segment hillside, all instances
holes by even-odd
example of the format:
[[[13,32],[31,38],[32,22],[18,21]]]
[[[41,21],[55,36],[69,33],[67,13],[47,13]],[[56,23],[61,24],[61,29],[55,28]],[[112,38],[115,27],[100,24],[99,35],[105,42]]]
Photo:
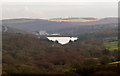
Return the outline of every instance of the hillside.
[[[15,19],[3,20],[2,31],[3,31],[2,36],[2,52],[3,60],[2,58],[3,75],[10,76],[14,76],[12,75],[16,74],[20,76],[24,74],[28,74],[29,76],[34,75],[40,75],[45,74],[45,76],[52,74],[68,74],[68,76],[69,76],[74,73],[74,76],[92,76],[100,74],[107,75],[111,74],[114,76],[119,76],[120,70],[120,68],[115,64],[108,64],[116,61],[120,61],[120,51],[118,46],[116,45],[120,42],[117,39],[118,34],[117,19],[118,18],[105,18],[97,21],[83,22],[61,22],[51,21],[39,19]],[[74,42],[69,42],[68,44],[64,45],[59,45],[57,41],[55,42],[50,41],[45,39],[46,35],[45,37],[44,35],[42,39],[38,39],[35,35],[31,34],[28,34],[35,31],[39,31],[44,29],[43,33],[47,33],[45,31],[48,33],[53,33],[51,32],[63,34],[60,36],[74,36],[78,37],[78,40],[73,43]],[[91,18],[87,19],[89,20],[94,19]],[[30,33],[26,33],[25,31],[29,32]]]
[[[117,27],[117,18],[104,18],[96,21],[84,22],[62,22],[64,21],[60,22],[52,21],[48,20],[38,19],[26,19],[22,18],[20,19],[14,19],[2,20],[3,22],[3,26],[7,26],[12,27],[18,29],[20,29],[24,31],[31,32],[37,31],[44,30],[48,32],[55,33],[62,33],[60,32],[64,30],[71,31],[72,28],[73,30],[77,28],[81,28],[82,30],[82,28],[86,28],[90,26],[91,28],[91,26],[95,26],[97,30],[98,29],[99,29],[99,28],[101,25],[103,29],[105,24],[105,28],[108,27],[108,28],[110,27],[114,27],[116,25]],[[89,18],[85,19],[87,18],[83,18],[81,19],[90,20],[97,20],[95,19]],[[64,20],[71,20],[69,19],[61,19]],[[72,20],[75,18],[71,19]],[[68,33],[70,32],[65,32]],[[98,28],[96,27],[98,26]],[[79,30],[81,29],[77,29]]]
[[[83,40],[78,40],[77,42],[68,44],[63,46],[62,45],[58,45],[52,46],[51,43],[37,39],[36,37],[32,35],[14,34],[7,33],[3,33],[3,49],[2,47],[3,53],[2,52],[3,58],[3,63],[2,61],[3,72],[3,76],[5,75],[8,76],[12,76],[15,74],[21,75],[26,74],[30,75],[28,76],[35,75],[40,75],[44,74],[48,76],[49,76],[49,74],[72,74],[83,76],[87,76],[89,75],[98,73],[103,74],[103,72],[106,74],[112,74],[114,75],[119,74],[120,69],[118,67],[110,65],[108,64],[119,59],[119,52],[118,50],[114,50],[110,51],[104,47],[103,42],[104,44],[103,39],[96,38],[92,36]]]
[[[18,29],[14,28],[14,27],[2,26],[2,32],[13,33],[23,34],[27,34],[28,32]]]

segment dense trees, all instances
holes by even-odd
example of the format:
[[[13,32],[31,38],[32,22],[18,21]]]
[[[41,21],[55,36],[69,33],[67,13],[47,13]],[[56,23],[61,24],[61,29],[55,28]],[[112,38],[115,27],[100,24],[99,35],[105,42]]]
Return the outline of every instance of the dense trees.
[[[3,72],[8,74],[15,73],[19,73],[28,74],[26,73],[32,74],[51,73],[63,73],[70,72],[70,70],[74,69],[79,66],[89,65],[93,66],[94,65],[99,65],[106,64],[113,61],[117,59],[116,52],[112,53],[108,50],[103,46],[103,40],[101,39],[95,38],[91,38],[84,40],[78,40],[77,42],[68,44],[62,46],[57,43],[54,44],[58,44],[53,46],[51,45],[54,43],[50,42],[42,41],[36,38],[35,36],[31,35],[14,34],[10,34],[6,33],[3,36]]]

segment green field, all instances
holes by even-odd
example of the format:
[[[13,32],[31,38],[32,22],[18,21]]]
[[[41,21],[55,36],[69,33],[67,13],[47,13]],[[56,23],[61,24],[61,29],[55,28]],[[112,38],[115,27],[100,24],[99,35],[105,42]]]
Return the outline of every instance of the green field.
[[[105,42],[104,44],[106,48],[110,50],[114,50],[118,49],[118,41],[114,41],[110,42]]]

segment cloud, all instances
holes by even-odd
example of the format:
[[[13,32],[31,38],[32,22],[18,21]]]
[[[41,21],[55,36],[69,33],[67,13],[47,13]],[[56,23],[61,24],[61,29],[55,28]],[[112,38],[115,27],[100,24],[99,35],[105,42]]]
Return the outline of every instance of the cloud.
[[[39,10],[41,9],[37,9],[30,7],[25,6],[23,7],[11,7],[13,8],[9,7],[3,8],[2,12],[3,14],[3,18],[12,18],[23,17],[36,18],[40,18],[44,17],[44,15],[43,11]]]
[[[24,11],[28,11],[31,10],[27,7],[23,8],[26,10]]]
[[[44,15],[43,11],[42,11],[39,9],[32,8],[28,7],[25,6],[24,8],[25,12],[35,14],[33,15],[39,16],[43,16]]]

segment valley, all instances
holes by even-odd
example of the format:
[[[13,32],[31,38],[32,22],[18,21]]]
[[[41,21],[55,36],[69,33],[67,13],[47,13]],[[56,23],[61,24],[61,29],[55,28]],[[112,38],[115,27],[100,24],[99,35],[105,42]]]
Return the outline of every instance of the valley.
[[[40,75],[45,74],[49,76],[49,75],[54,74],[70,74],[84,76],[94,75],[106,73],[107,74],[109,73],[115,75],[119,75],[120,70],[117,66],[117,64],[109,64],[120,61],[119,55],[120,57],[119,45],[118,47],[119,40],[117,39],[118,35],[118,31],[117,18],[105,18],[100,20],[95,21],[83,22],[65,22],[51,21],[39,19],[27,19],[17,19],[3,20],[2,28],[3,48],[3,54],[2,52],[3,58],[3,75],[12,75],[16,74],[20,75],[23,74],[32,75],[30,74]]]

